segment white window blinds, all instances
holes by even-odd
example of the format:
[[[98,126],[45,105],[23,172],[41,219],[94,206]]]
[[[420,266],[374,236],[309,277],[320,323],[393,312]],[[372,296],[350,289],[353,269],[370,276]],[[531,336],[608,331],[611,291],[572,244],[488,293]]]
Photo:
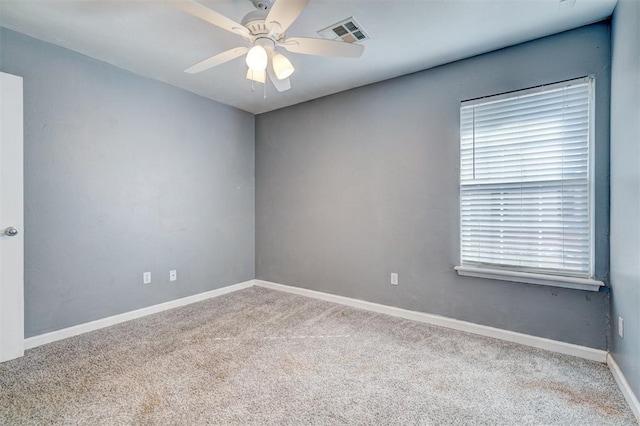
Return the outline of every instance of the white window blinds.
[[[588,78],[461,103],[461,175],[460,179],[461,257],[462,264],[559,275],[590,277],[592,273],[592,252],[590,148],[593,79]]]

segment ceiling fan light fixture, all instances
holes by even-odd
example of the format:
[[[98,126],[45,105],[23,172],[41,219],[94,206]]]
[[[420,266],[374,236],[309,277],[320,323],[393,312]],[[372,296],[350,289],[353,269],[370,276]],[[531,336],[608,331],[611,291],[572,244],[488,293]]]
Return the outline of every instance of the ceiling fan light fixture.
[[[201,72],[230,61],[246,54],[245,60],[250,72],[247,73],[247,78],[255,82],[266,83],[267,77],[279,93],[291,89],[290,76],[296,69],[284,55],[276,53],[275,49],[280,48],[292,53],[319,56],[346,58],[359,58],[363,54],[364,46],[355,42],[366,38],[361,26],[352,18],[340,23],[344,33],[348,32],[353,40],[312,38],[308,37],[287,37],[285,33],[293,23],[302,13],[310,0],[251,0],[257,9],[245,15],[239,23],[201,4],[195,0],[175,1],[176,6],[185,12],[217,27],[240,36],[250,45],[246,47],[237,47],[207,58],[187,68],[185,72],[193,74]],[[338,36],[335,25],[327,29]],[[555,0],[559,1],[577,1],[575,0]],[[354,41],[353,43],[345,43],[345,41]],[[362,37],[357,36],[362,31]]]
[[[246,58],[246,63],[249,68],[255,72],[263,71],[267,68],[268,58],[266,50],[261,45],[254,45],[248,52]]]
[[[276,77],[280,80],[286,79],[293,73],[295,69],[291,62],[283,55],[278,53],[272,57],[273,66]]]
[[[249,81],[250,80],[260,83],[265,84],[266,80],[266,70],[264,70],[260,71],[249,68],[247,72],[246,77]]]

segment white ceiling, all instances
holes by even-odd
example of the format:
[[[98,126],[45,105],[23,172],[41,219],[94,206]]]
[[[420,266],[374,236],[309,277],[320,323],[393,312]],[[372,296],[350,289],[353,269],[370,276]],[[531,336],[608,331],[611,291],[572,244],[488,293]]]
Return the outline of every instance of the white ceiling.
[[[261,113],[326,95],[417,71],[598,21],[611,15],[617,0],[459,0],[311,0],[303,13],[287,32],[289,36],[319,37],[317,31],[351,16],[355,17],[372,38],[363,42],[366,51],[360,59],[328,58],[286,53],[297,70],[291,77],[292,89],[281,94],[267,84],[267,98],[263,99],[262,85],[256,84],[255,92],[251,92],[251,83],[245,79],[246,66],[243,57],[196,75],[186,74],[182,70],[203,59],[234,47],[246,45],[240,37],[184,13],[170,1],[128,0],[0,0],[0,25],[51,43],[70,49],[130,71],[153,78],[252,113]],[[246,13],[255,10],[249,0],[199,0],[205,5],[239,22]]]

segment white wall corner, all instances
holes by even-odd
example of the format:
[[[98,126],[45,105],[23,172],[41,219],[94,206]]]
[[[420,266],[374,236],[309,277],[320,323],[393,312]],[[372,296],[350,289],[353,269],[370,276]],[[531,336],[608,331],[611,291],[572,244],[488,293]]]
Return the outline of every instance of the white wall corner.
[[[622,371],[612,355],[609,353],[607,357],[607,364],[618,386],[623,394],[625,399],[629,405],[639,424],[640,424],[640,402],[625,377]]]

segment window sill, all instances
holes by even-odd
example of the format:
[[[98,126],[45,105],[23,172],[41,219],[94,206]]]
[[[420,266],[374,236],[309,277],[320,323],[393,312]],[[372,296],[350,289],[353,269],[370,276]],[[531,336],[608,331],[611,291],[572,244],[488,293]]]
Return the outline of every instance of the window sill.
[[[600,287],[605,286],[602,281],[586,278],[569,277],[548,275],[542,274],[494,269],[466,266],[455,266],[454,268],[459,275],[492,279],[541,285],[591,291],[599,291]]]

